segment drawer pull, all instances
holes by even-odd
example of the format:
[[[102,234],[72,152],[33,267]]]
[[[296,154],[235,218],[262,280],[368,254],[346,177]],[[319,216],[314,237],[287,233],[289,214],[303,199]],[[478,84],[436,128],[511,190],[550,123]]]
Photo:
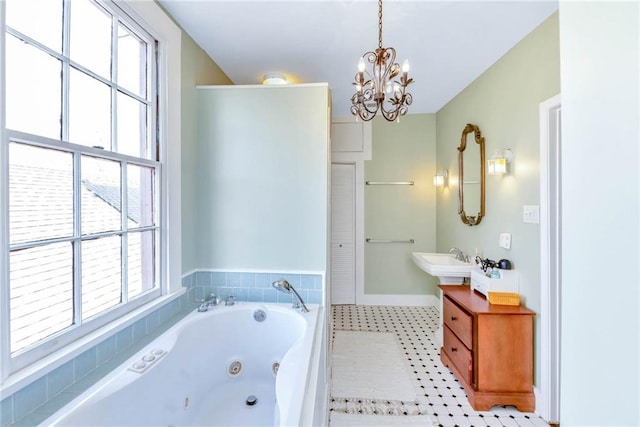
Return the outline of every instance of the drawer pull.
[[[455,316],[451,316],[451,321],[456,321],[457,319],[457,317]]]
[[[451,347],[451,352],[457,352],[457,348],[455,347]]]

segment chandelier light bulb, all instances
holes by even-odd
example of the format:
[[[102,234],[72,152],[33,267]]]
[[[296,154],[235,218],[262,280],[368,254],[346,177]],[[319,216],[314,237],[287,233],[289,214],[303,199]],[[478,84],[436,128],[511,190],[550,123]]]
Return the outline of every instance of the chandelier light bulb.
[[[385,90],[389,95],[392,91],[392,89],[393,87],[391,83],[387,83],[385,86]]]
[[[405,75],[406,74],[408,73],[410,69],[410,65],[408,59],[405,59],[402,66],[402,71]]]
[[[361,74],[362,73],[365,71],[365,65],[364,58],[362,57],[360,57],[358,64],[358,70]]]

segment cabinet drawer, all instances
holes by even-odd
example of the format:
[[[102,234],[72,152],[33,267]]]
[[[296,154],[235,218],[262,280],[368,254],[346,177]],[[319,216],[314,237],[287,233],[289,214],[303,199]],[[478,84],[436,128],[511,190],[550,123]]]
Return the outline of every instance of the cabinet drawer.
[[[444,340],[443,349],[444,349],[459,373],[463,376],[462,380],[468,384],[473,384],[473,364],[472,353],[446,325],[443,329],[444,331]]]
[[[469,314],[458,307],[455,303],[445,296],[443,303],[443,323],[451,329],[457,336],[469,349],[473,348],[472,341],[472,318]]]

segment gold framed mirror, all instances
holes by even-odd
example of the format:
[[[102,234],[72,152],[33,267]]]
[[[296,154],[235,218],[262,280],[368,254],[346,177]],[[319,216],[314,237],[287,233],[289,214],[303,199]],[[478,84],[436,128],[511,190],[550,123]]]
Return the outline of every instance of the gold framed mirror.
[[[467,124],[463,130],[459,147],[458,148],[458,166],[459,208],[458,212],[463,223],[471,226],[480,224],[481,220],[485,215],[485,155],[484,140],[478,127],[473,124]],[[465,212],[479,212],[474,216],[470,216]]]

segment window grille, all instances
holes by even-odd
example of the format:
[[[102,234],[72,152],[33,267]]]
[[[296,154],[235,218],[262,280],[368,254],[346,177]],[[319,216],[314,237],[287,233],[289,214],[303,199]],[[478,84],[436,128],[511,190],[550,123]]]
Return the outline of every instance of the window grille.
[[[160,177],[162,168],[157,150],[157,41],[143,28],[112,2],[84,0],[5,0],[5,107],[6,137],[2,146],[8,160],[2,181],[8,196],[8,258],[3,270],[8,271],[9,313],[1,320],[9,322],[11,369],[16,370],[30,363],[160,295],[159,277],[160,267]]]

